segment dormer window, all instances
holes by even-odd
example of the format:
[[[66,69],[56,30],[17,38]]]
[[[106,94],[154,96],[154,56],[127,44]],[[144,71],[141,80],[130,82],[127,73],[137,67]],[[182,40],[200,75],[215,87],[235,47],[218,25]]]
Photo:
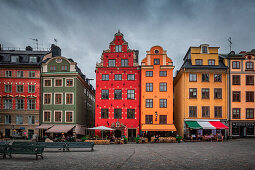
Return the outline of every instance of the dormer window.
[[[202,65],[203,64],[203,60],[201,59],[196,59],[195,62],[196,65]]]
[[[202,53],[208,53],[208,47],[206,46],[202,46]]]
[[[19,56],[11,56],[11,61],[12,63],[19,62]]]
[[[37,57],[35,56],[30,56],[29,58],[29,62],[32,63],[37,63]]]
[[[115,48],[115,52],[122,52],[122,45],[116,45]]]

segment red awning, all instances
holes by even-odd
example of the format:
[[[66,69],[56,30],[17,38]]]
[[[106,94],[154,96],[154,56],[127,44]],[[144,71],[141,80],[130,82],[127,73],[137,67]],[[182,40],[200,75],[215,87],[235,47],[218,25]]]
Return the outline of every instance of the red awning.
[[[209,121],[209,123],[215,127],[217,129],[229,129],[229,127],[228,127],[219,121]]]

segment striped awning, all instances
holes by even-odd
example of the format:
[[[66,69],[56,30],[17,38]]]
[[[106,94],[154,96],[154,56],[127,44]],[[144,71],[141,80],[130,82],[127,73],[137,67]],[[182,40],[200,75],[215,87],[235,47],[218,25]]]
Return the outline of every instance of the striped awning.
[[[198,124],[204,129],[216,129],[213,125],[206,121],[198,121]]]
[[[186,123],[190,129],[202,129],[202,128],[198,123],[197,121],[186,121]]]

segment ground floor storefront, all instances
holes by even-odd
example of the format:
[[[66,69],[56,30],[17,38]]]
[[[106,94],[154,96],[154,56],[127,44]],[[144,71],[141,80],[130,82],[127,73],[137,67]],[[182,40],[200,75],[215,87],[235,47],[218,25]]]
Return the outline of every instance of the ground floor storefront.
[[[230,136],[234,138],[237,137],[255,137],[255,121],[230,121]]]
[[[29,139],[36,138],[38,136],[39,132],[39,130],[35,127],[39,125],[5,125],[1,126],[0,124],[0,138],[5,138],[22,139]]]

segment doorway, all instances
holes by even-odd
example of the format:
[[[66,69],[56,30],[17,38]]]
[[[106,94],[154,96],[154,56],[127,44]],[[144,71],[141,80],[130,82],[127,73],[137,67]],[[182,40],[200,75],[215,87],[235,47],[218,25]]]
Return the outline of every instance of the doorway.
[[[246,135],[246,127],[242,126],[240,128],[240,137],[245,137]]]
[[[28,131],[28,139],[32,139],[32,138],[34,134],[34,130],[30,129]]]
[[[116,130],[115,133],[115,137],[117,138],[121,138],[121,131],[120,130]]]
[[[5,129],[5,136],[6,138],[10,138],[10,129]]]
[[[128,142],[135,142],[136,138],[136,129],[128,129]]]

